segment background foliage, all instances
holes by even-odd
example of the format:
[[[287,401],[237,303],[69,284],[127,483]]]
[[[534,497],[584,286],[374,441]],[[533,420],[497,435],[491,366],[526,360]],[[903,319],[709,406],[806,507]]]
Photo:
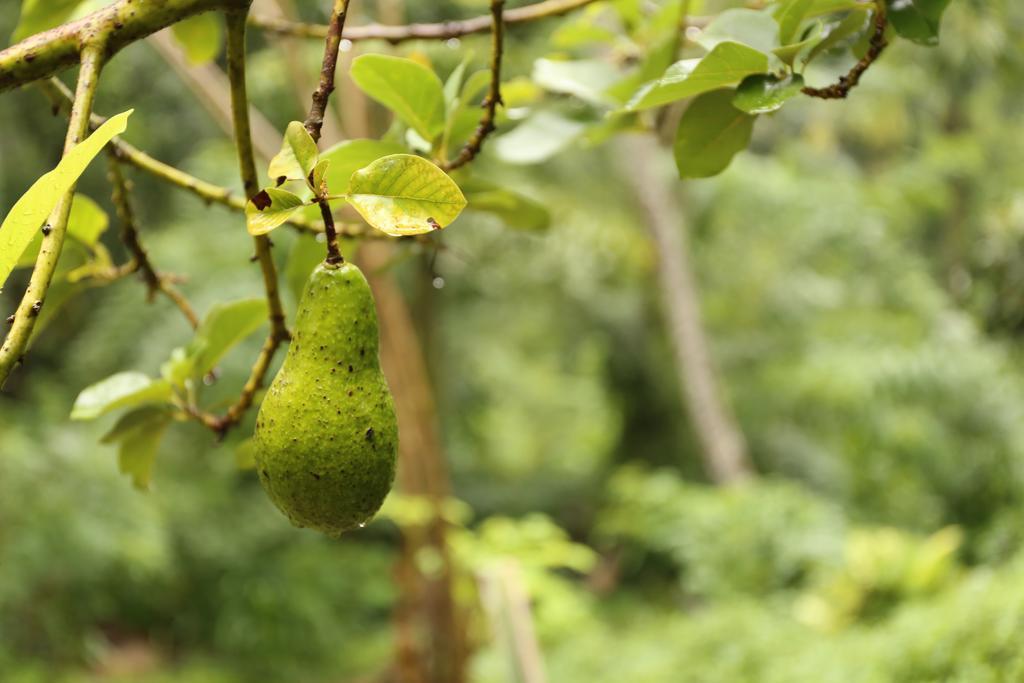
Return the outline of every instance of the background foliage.
[[[514,557],[522,568],[549,678],[561,682],[1009,681],[1024,677],[1024,506],[1024,377],[1018,339],[1024,317],[1023,94],[1024,7],[1010,0],[959,0],[945,14],[941,47],[928,51],[902,41],[889,50],[847,102],[835,104],[800,97],[756,124],[752,144],[720,177],[683,185],[704,309],[724,383],[763,479],[739,489],[719,489],[704,482],[691,427],[684,422],[658,306],[652,247],[615,169],[614,152],[578,139],[541,165],[516,165],[538,153],[521,131],[541,113],[500,136],[478,162],[477,176],[517,190],[551,211],[549,229],[513,231],[496,216],[470,211],[445,233],[446,250],[410,245],[392,267],[415,299],[424,262],[434,268],[427,348],[457,500],[455,555],[468,572]],[[137,282],[81,292],[35,342],[30,363],[0,395],[0,667],[5,681],[185,681],[191,683],[366,680],[391,660],[397,521],[410,513],[408,501],[392,500],[380,520],[338,542],[294,530],[271,507],[251,472],[236,467],[235,450],[249,423],[218,445],[198,424],[174,425],[160,449],[151,491],[136,492],[117,471],[116,449],[97,442],[114,421],[67,422],[80,389],[125,368],[150,374],[192,334],[165,300],[146,306]],[[157,156],[227,186],[237,185],[232,146],[153,51],[141,45],[111,62],[98,97],[98,111],[134,110],[129,138]],[[237,217],[138,176],[137,203],[147,242],[165,270],[190,274],[184,289],[199,310],[260,291]],[[0,99],[0,206],[7,207],[59,157],[64,124],[30,88]],[[601,36],[602,22],[591,10],[514,34],[506,69],[529,108],[536,59],[587,50],[578,36]],[[279,129],[300,116],[277,46],[254,40],[252,97]],[[508,654],[482,618],[475,622],[474,682],[510,681]],[[208,402],[230,401],[260,343],[252,337],[224,358]],[[406,47],[448,74],[464,53],[447,47],[414,43]],[[460,3],[410,3],[410,19],[437,19],[471,11]],[[112,214],[102,168],[92,168],[78,188]],[[564,124],[593,117],[577,94],[554,103]],[[282,264],[299,239],[282,229],[273,234]],[[464,40],[482,66],[487,38]],[[17,13],[0,11],[0,35],[10,35]],[[315,73],[319,45],[297,54]],[[12,309],[20,270],[2,297]]]

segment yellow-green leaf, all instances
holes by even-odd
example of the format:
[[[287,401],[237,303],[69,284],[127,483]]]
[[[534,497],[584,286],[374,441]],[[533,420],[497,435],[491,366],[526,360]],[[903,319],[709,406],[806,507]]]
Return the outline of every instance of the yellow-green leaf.
[[[353,174],[350,181],[348,200],[371,226],[392,236],[417,235],[445,227],[457,218],[467,202],[457,184],[437,166],[420,157],[406,154],[396,154],[381,158]]]
[[[142,373],[136,372],[120,372],[84,389],[77,397],[71,412],[71,420],[86,420],[93,419],[118,408],[136,406],[167,401],[171,394],[169,384],[164,380],[155,380]]]
[[[14,205],[0,227],[0,286],[5,282],[16,263],[60,198],[72,187],[88,165],[112,137],[124,132],[132,109],[111,118],[85,140],[73,148],[61,159],[56,168],[40,177]]]
[[[336,193],[345,191],[353,173],[380,158],[388,155],[402,153],[406,151],[405,147],[397,143],[383,140],[363,139],[351,139],[339,143],[324,151],[321,155],[321,161],[330,161],[330,166],[327,170],[325,178],[329,188]]]
[[[193,356],[192,372],[200,376],[212,369],[229,350],[258,329],[267,319],[267,301],[262,298],[251,298],[215,305],[197,329],[194,340],[187,351],[188,355]]]
[[[69,18],[74,12],[78,5],[82,4],[83,0],[23,0],[18,24],[11,38],[11,42],[17,42],[31,35],[57,26]]]
[[[262,235],[267,233],[284,223],[303,206],[303,200],[293,193],[276,188],[268,188],[263,190],[247,203],[245,212],[248,232],[252,235]]]
[[[222,40],[222,25],[219,16],[215,13],[209,12],[194,16],[176,23],[172,27],[172,33],[182,47],[189,62],[196,65],[210,62],[219,54]]]
[[[162,437],[172,418],[170,412],[160,409],[144,408],[125,414],[110,432],[101,439],[103,443],[119,443],[118,463],[120,472],[131,477],[134,486],[141,490],[147,489],[151,480],[152,470]]]
[[[268,174],[272,181],[280,184],[282,178],[289,179],[305,179],[318,162],[318,150],[316,144],[302,123],[298,121],[291,121],[287,127],[280,152],[269,163]]]
[[[647,109],[717,89],[736,85],[747,76],[768,71],[769,63],[767,55],[744,44],[728,41],[719,42],[704,58],[682,60],[669,67],[661,78],[643,87],[632,98],[626,108],[631,111]]]
[[[325,159],[317,163],[310,175],[310,188],[316,196],[324,196],[328,194],[328,186],[326,179],[330,163],[330,159]]]
[[[106,212],[93,200],[84,194],[76,193],[73,202],[68,222],[67,236],[75,240],[79,243],[95,251],[98,239],[109,226],[109,218]],[[30,244],[23,252],[15,267],[30,267],[34,264],[42,244],[42,232],[38,231]]]
[[[443,130],[445,118],[445,107],[443,86],[439,78],[432,70],[413,60],[380,54],[368,54],[357,57],[352,63],[350,75],[354,82],[368,95],[393,111],[402,120],[429,142],[433,141]]]

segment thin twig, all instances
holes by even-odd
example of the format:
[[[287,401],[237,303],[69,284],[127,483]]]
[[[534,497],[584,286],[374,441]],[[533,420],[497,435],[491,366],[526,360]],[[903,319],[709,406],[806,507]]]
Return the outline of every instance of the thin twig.
[[[318,86],[312,97],[312,104],[304,125],[307,131],[315,142],[319,141],[329,98],[335,87],[335,78],[339,49],[350,0],[334,0],[328,31],[325,41],[324,53]],[[340,251],[333,216],[327,199],[323,194],[321,188],[315,188],[317,199],[324,225],[327,253],[326,262],[330,264],[338,264],[344,261]]]
[[[63,245],[74,194],[74,185],[58,201],[43,228],[43,240],[28,286],[15,313],[11,328],[0,351],[0,388],[4,384],[14,366],[20,362],[29,342],[36,320],[45,300]],[[84,46],[81,53],[81,67],[64,146],[65,155],[88,135],[89,128],[89,118],[95,98],[99,76],[104,63],[105,35],[100,33],[95,41]]]
[[[840,77],[836,83],[823,88],[804,87],[800,92],[809,96],[824,99],[842,99],[847,97],[851,89],[858,85],[861,77],[867,70],[879,57],[887,45],[885,34],[887,23],[887,14],[884,0],[879,0],[875,3],[874,24],[874,30],[870,40],[868,51],[850,70],[846,75]]]
[[[324,54],[318,87],[312,97],[312,105],[304,124],[306,129],[314,141],[319,141],[328,100],[335,87],[335,75],[339,49],[350,0],[334,0],[333,6],[325,42]]]
[[[337,232],[335,228],[333,215],[329,203],[326,199],[319,199],[318,204],[324,224],[327,250],[327,256],[325,261],[330,264],[339,264],[344,262],[344,258],[341,254],[338,242]]]
[[[279,294],[276,269],[270,250],[270,241],[264,234],[253,238],[256,254],[263,276],[271,329],[238,399],[231,405],[223,416],[213,416],[190,406],[189,412],[222,436],[238,422],[252,404],[256,392],[263,384],[272,359],[281,343],[291,337],[285,325],[285,318]],[[247,196],[251,197],[260,191],[249,126],[248,103],[245,75],[246,60],[245,51],[245,33],[247,10],[227,11],[227,69],[230,86],[235,139],[243,185]]]
[[[455,159],[442,165],[446,171],[451,171],[468,163],[476,157],[488,135],[495,130],[495,122],[497,106],[503,103],[500,88],[504,29],[503,12],[504,0],[491,0],[492,42],[490,89],[482,104],[484,113],[476,129]]]
[[[351,27],[345,31],[344,38],[351,41],[372,40],[382,40],[395,44],[414,39],[433,40],[445,40],[489,31],[492,24],[491,13],[457,21],[395,25],[373,24]],[[533,4],[509,10],[505,14],[505,23],[510,24],[526,23],[562,15],[590,4],[596,0],[545,0]],[[282,35],[323,40],[328,36],[329,26],[288,21],[280,18],[252,17],[249,24],[262,30]]]
[[[168,276],[162,275],[156,271],[139,237],[136,218],[130,199],[130,186],[123,173],[116,154],[112,153],[110,157],[108,174],[112,187],[112,201],[122,225],[122,239],[132,256],[132,265],[134,270],[139,272],[148,289],[148,298],[151,302],[157,293],[163,294],[178,307],[193,329],[198,327],[199,321],[196,313],[183,294],[172,285]]]

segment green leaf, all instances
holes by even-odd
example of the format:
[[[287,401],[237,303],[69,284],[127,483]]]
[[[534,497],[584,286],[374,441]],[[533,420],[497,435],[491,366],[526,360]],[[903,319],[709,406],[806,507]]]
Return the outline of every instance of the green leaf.
[[[326,182],[326,175],[329,169],[330,164],[330,160],[325,159],[320,161],[313,169],[307,182],[309,189],[313,191],[314,195],[320,197],[325,197],[328,193],[328,185]]]
[[[764,11],[741,8],[723,11],[704,29],[697,40],[700,45],[709,51],[722,42],[738,42],[767,54],[778,45],[779,25],[771,15]]]
[[[333,188],[334,192],[342,192],[348,187],[350,179],[353,173],[382,157],[405,152],[406,148],[398,143],[381,140],[365,139],[353,139],[336,144],[321,154],[321,160],[331,161],[325,177],[329,188]]]
[[[127,437],[130,433],[151,420],[156,416],[169,414],[170,406],[145,406],[124,413],[110,430],[100,438],[99,443],[104,444],[112,444],[117,443]]]
[[[825,37],[809,53],[806,61],[810,62],[818,55],[836,46],[846,39],[864,30],[868,24],[868,18],[870,14],[866,8],[858,7],[850,12],[841,20],[826,27]]]
[[[109,215],[93,200],[84,194],[76,193],[69,217],[68,228],[68,236],[89,247],[95,247],[100,236],[109,228]]]
[[[111,118],[85,140],[73,148],[61,159],[56,168],[40,177],[14,205],[0,226],[0,287],[4,283],[23,252],[54,208],[59,200],[75,183],[88,165],[112,137],[124,132],[132,109]]]
[[[220,51],[222,39],[222,26],[219,15],[213,12],[203,13],[173,24],[171,29],[174,37],[184,50],[186,57],[190,63],[196,65],[208,63],[216,58]]]
[[[186,384],[192,377],[196,359],[194,355],[190,355],[184,347],[176,347],[172,351],[169,359],[161,365],[160,371],[162,378],[174,387],[184,388]]]
[[[796,39],[800,25],[807,16],[811,8],[813,0],[784,0],[775,11],[775,18],[779,25],[779,43],[783,46],[789,45]]]
[[[479,70],[470,75],[463,87],[460,97],[460,101],[464,104],[472,102],[477,98],[483,96],[489,86],[491,75],[489,70]]]
[[[29,36],[57,26],[66,21],[84,0],[23,0],[19,21],[11,37],[11,43],[18,42]]]
[[[813,17],[845,11],[852,10],[857,10],[866,11],[868,8],[862,0],[813,0],[812,5],[808,13],[808,17]]]
[[[768,55],[742,44],[733,42],[721,42],[703,58],[685,60],[672,64],[660,79],[646,86],[636,93],[627,106],[627,110],[636,111],[658,106],[713,90],[738,84],[744,77],[757,73],[768,72]]]
[[[732,103],[734,90],[721,90],[704,94],[693,101],[681,118],[674,145],[675,160],[681,178],[700,178],[714,176],[726,169],[735,155],[747,147],[751,137],[755,117],[736,109]]]
[[[454,181],[437,166],[420,157],[406,154],[396,154],[379,159],[351,176],[348,201],[372,227],[394,236],[422,234],[445,227],[455,220],[466,205],[466,199]]]
[[[634,93],[643,85],[659,77],[673,62],[678,51],[679,41],[677,36],[673,35],[663,40],[648,51],[640,65],[632,72],[608,88],[604,93],[620,104],[625,104]]]
[[[450,114],[457,101],[463,85],[463,81],[466,69],[470,59],[469,55],[463,59],[451,73],[444,83],[443,88],[444,99],[446,106],[446,112]]]
[[[798,42],[789,44],[775,49],[772,51],[782,62],[791,67],[799,57],[808,55],[811,51],[824,37],[821,23],[817,22],[804,34],[804,38]]]
[[[354,59],[350,71],[351,78],[367,95],[394,111],[397,116],[430,143],[443,131],[445,120],[445,106],[443,88],[440,80],[432,70],[413,60],[378,54],[365,54]]]
[[[503,162],[514,164],[532,164],[544,161],[571,145],[584,131],[585,125],[548,111],[539,111],[508,133],[497,138],[492,145],[495,153]]]
[[[247,228],[250,235],[262,235],[271,231],[285,222],[303,206],[304,200],[291,192],[277,188],[266,188],[247,202],[245,211]]]
[[[467,210],[489,213],[498,217],[510,228],[527,231],[544,231],[550,227],[551,217],[545,206],[523,195],[486,180],[473,177],[460,179],[460,186],[468,200]]]
[[[105,443],[120,443],[118,458],[119,471],[131,477],[134,486],[141,490],[147,489],[151,480],[152,470],[161,440],[173,417],[168,411],[157,409],[143,409],[126,414],[101,441]]]
[[[212,370],[225,354],[233,347],[260,328],[267,319],[268,309],[266,300],[262,298],[251,298],[215,305],[201,323],[187,352],[195,358],[192,371],[195,376],[201,376]]]
[[[293,121],[288,124],[279,153],[271,160],[268,169],[268,174],[272,181],[281,184],[286,179],[294,180],[298,179],[305,180],[318,162],[319,152],[316,144],[305,128],[302,122]]]
[[[539,59],[534,62],[532,80],[541,87],[550,92],[572,95],[588,103],[600,106],[614,105],[616,101],[605,93],[619,79],[618,72],[608,62],[600,60],[562,60]]]
[[[79,243],[91,249],[95,249],[99,238],[109,226],[109,218],[106,212],[93,200],[84,194],[76,193],[73,202],[68,222],[67,236]],[[39,230],[17,262],[16,267],[33,267],[42,243],[42,234]]]
[[[87,420],[94,419],[115,409],[168,401],[171,395],[170,386],[165,380],[157,380],[138,372],[120,372],[86,388],[77,397],[69,417],[74,420]]]
[[[561,49],[572,49],[594,43],[609,45],[615,43],[619,38],[618,34],[606,27],[590,22],[577,21],[564,23],[556,28],[550,38],[552,45]]]
[[[889,20],[899,35],[922,45],[933,46],[939,43],[939,33],[942,16],[950,0],[888,0],[889,12]]]
[[[798,75],[792,75],[784,79],[769,75],[757,74],[747,78],[740,84],[732,101],[733,106],[740,110],[749,114],[760,114],[774,112],[781,108],[786,101],[800,93],[804,83],[802,76]]]

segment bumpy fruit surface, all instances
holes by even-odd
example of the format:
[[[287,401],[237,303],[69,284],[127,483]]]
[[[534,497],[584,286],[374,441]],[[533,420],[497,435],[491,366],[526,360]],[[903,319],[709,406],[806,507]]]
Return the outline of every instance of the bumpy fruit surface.
[[[350,264],[333,265],[322,263],[313,271],[301,299],[289,351],[260,407],[254,436],[255,458],[260,481],[274,503],[296,525],[335,535],[366,522],[377,512],[394,479],[397,448],[397,423],[391,395],[378,363],[378,328],[374,302],[366,280],[358,268]]]

